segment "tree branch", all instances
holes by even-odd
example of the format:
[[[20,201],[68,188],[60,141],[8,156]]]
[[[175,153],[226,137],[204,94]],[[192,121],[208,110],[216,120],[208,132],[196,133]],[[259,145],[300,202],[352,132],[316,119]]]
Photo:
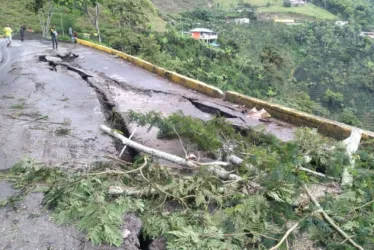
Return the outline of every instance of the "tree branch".
[[[298,169],[311,174],[324,178],[329,178],[327,179],[335,180],[336,178],[328,176],[327,176],[324,174],[311,170],[310,169],[299,166]]]
[[[92,16],[92,15],[89,11],[87,4],[88,3],[84,3],[84,9],[87,14],[89,17],[91,21],[91,23],[95,25],[95,21]]]
[[[151,148],[145,146],[131,140],[125,137],[114,130],[102,124],[100,127],[102,131],[103,131],[122,141],[122,143],[128,146],[145,153],[153,156],[159,158],[175,163],[179,165],[191,168],[196,169],[200,167],[199,165],[192,161],[187,160],[183,158],[164,152]],[[231,180],[242,181],[242,177],[231,173],[221,167],[217,165],[213,165],[213,166],[209,164],[209,166],[206,166],[206,170],[211,173],[223,179],[227,180]]]
[[[275,250],[279,248],[287,238],[291,232],[292,232],[298,227],[300,223],[303,219],[301,220],[292,226],[285,234],[279,242],[278,244],[268,250]]]
[[[93,176],[104,175],[111,174],[120,175],[124,175],[141,171],[142,169],[146,167],[148,162],[146,157],[144,157],[144,163],[139,168],[127,171],[108,170],[101,172],[100,172],[84,174],[84,176]]]
[[[326,221],[350,243],[351,245],[360,250],[364,250],[364,248],[363,248],[354,241],[337,225],[334,222],[329,216],[323,209],[319,203],[311,193],[307,187],[306,184],[303,183],[303,187],[308,196],[317,208],[319,213],[322,214],[322,215]]]

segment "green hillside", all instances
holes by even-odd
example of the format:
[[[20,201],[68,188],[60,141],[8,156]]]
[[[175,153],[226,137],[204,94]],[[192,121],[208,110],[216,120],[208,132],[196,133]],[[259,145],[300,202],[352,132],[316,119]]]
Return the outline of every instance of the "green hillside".
[[[305,6],[295,7],[290,7],[292,8],[281,6],[283,5],[275,5],[268,7],[260,7],[258,10],[259,13],[274,13],[293,14],[298,14],[312,17],[317,19],[326,20],[333,20],[337,19],[337,17],[328,11],[324,9],[318,7],[312,4],[309,4]]]
[[[35,32],[40,32],[41,30],[39,19],[35,13],[29,9],[32,0],[19,0],[15,1],[0,1],[0,27],[4,27],[7,23],[15,30],[23,24],[28,27],[32,27]],[[71,12],[66,9],[60,9],[55,12],[52,20],[52,24],[55,24],[58,30],[62,31],[61,20],[65,30],[71,25],[79,32],[90,33],[94,33],[95,31],[94,27],[90,22],[89,17],[80,11],[76,10]],[[110,11],[104,7],[101,12],[100,18],[100,22],[104,32],[109,29],[117,25],[117,21]],[[166,22],[155,12],[145,10],[148,16],[149,23],[154,31],[165,31]]]
[[[4,27],[7,23],[13,28],[22,26],[20,25],[25,23],[28,27],[32,27],[35,30],[40,30],[40,25],[37,16],[29,9],[27,5],[32,1],[28,0],[18,0],[16,1],[0,1],[0,27]]]
[[[214,8],[224,10],[228,10],[236,8],[241,4],[250,4],[257,7],[259,13],[272,13],[275,15],[278,13],[284,16],[288,14],[291,16],[295,15],[302,16],[310,17],[323,20],[333,20],[338,18],[335,15],[324,9],[311,4],[305,6],[295,7],[288,8],[283,6],[283,0],[200,0],[196,1],[192,0],[153,0],[154,4],[164,13],[186,11],[194,9],[198,7],[207,8]]]

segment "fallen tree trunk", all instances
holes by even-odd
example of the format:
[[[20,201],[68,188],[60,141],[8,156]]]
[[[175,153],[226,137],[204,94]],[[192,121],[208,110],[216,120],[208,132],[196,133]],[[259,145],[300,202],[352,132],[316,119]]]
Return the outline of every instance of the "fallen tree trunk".
[[[230,155],[229,157],[228,155],[228,159],[232,164],[236,165],[239,165],[243,163],[244,160],[241,158],[235,155]]]
[[[335,223],[330,217],[323,209],[322,207],[316,199],[311,193],[306,184],[303,184],[303,187],[306,193],[317,209],[318,209],[317,212],[319,212],[330,225],[353,246],[357,249],[362,250],[364,250],[364,248],[363,248],[354,241],[353,241],[351,237],[350,237],[337,225]]]
[[[119,133],[112,129],[104,125],[100,125],[100,129],[105,132],[122,141],[122,143],[130,147],[145,153],[153,156],[159,158],[175,163],[179,165],[191,168],[196,169],[200,167],[199,163],[187,160],[181,157],[177,156],[161,151],[147,147],[131,140],[125,137]],[[231,173],[227,171],[223,168],[211,162],[212,165],[206,166],[206,170],[211,173],[223,179],[230,180],[240,181],[243,179],[239,176]],[[206,163],[203,164],[206,165]]]
[[[199,166],[194,163],[183,158],[154,149],[145,146],[131,140],[125,137],[119,133],[112,129],[104,125],[101,125],[100,127],[102,131],[103,131],[122,141],[122,143],[129,146],[130,147],[140,151],[148,154],[177,164],[180,165],[191,168],[198,168]]]

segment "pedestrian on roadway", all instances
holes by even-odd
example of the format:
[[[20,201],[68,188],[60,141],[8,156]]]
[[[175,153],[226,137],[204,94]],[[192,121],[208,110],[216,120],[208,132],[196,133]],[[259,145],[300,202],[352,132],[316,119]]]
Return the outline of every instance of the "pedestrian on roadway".
[[[7,47],[10,47],[11,46],[12,36],[13,30],[11,29],[9,24],[7,24],[7,25],[4,29],[5,36],[6,40]]]
[[[73,33],[73,37],[72,40],[73,38],[74,47],[75,49],[77,42],[77,32],[75,32]]]
[[[69,27],[69,30],[68,30],[70,38],[73,39],[73,31],[72,27]]]
[[[50,30],[50,34],[52,39],[53,49],[56,49],[57,51],[58,47],[58,38],[57,40],[58,34],[56,30],[54,24]]]
[[[22,43],[24,41],[24,37],[26,29],[25,25],[22,25],[20,28],[20,34]]]

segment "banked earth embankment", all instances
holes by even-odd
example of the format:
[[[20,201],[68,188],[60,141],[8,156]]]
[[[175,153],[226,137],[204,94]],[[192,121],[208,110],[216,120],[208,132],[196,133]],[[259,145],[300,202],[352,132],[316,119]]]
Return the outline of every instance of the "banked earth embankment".
[[[78,43],[85,46],[117,56],[133,64],[182,86],[196,91],[209,97],[220,98],[235,104],[244,105],[249,108],[266,109],[273,117],[297,126],[304,126],[318,129],[319,132],[327,136],[340,140],[348,137],[354,127],[348,125],[324,118],[302,112],[283,106],[271,103],[231,91],[225,92],[215,87],[202,82],[179,74],[168,70],[141,59],[111,48],[80,39],[77,39]],[[363,131],[363,140],[374,139],[374,132],[368,131]]]

